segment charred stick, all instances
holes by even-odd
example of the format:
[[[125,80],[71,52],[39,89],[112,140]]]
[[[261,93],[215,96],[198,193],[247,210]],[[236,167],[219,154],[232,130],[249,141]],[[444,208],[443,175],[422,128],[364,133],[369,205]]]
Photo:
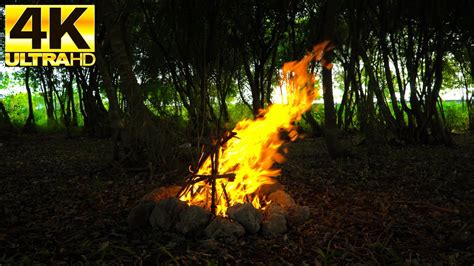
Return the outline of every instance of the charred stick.
[[[229,140],[235,137],[238,134],[232,131],[230,132],[227,131],[223,133],[223,135],[217,145],[213,145],[209,143],[208,144],[211,148],[210,150],[206,152],[204,156],[202,156],[198,162],[197,169],[200,169],[204,163],[211,155],[213,153],[221,147],[225,145]],[[228,133],[228,134],[225,133],[229,132]]]
[[[211,173],[212,173],[211,180],[211,212],[214,216],[216,213],[216,182],[215,178],[217,175],[217,166],[216,168],[217,160],[217,152],[215,152],[211,154],[211,164],[212,168]]]
[[[223,174],[215,175],[214,178],[216,179],[220,179],[225,178],[230,180],[228,181],[232,181],[234,180],[236,175],[233,173],[229,173],[227,174]],[[210,178],[214,176],[212,175],[196,175],[194,176],[200,178],[195,180],[197,181],[202,181]],[[193,181],[192,183],[197,183]]]
[[[226,174],[218,175],[214,177],[211,175],[195,175],[193,176],[195,179],[191,181],[186,182],[182,188],[177,194],[177,197],[179,197],[187,192],[192,186],[193,185],[202,181],[214,179],[220,179],[224,178],[229,180],[230,182],[234,181],[236,175],[232,173],[228,173],[230,174]]]
[[[226,191],[226,187],[222,182],[221,184],[223,191],[224,196],[228,207],[230,207],[230,200]]]

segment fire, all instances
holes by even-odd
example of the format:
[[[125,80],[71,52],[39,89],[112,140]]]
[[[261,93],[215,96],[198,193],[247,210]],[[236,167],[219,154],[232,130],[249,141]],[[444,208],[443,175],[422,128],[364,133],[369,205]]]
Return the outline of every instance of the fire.
[[[292,123],[300,120],[303,113],[310,109],[317,93],[314,85],[316,80],[314,75],[308,72],[308,65],[313,60],[320,60],[328,42],[324,42],[315,46],[312,51],[299,61],[286,62],[283,66],[280,79],[280,95],[282,102],[271,105],[260,113],[259,117],[253,120],[241,120],[234,129],[236,136],[227,141],[225,145],[218,150],[219,163],[218,174],[234,173],[236,178],[232,181],[226,178],[216,179],[216,215],[226,216],[226,211],[228,207],[238,203],[251,202],[255,208],[259,209],[265,206],[267,200],[257,197],[256,193],[260,186],[276,182],[271,178],[280,175],[280,169],[273,168],[274,163],[283,163],[285,159],[280,148],[284,142],[280,137],[279,131],[283,129],[288,132],[292,141],[296,139],[298,135]],[[209,208],[211,199],[211,183],[206,181],[201,181],[192,185],[191,189],[179,197],[186,202],[191,205],[198,205]],[[212,175],[211,157],[209,157],[198,170],[197,175]]]

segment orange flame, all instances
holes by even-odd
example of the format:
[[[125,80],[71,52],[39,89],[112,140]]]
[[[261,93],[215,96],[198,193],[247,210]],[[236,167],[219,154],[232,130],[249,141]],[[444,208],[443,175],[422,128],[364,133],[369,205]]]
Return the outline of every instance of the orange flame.
[[[281,96],[284,96],[283,102],[270,105],[266,110],[261,110],[260,116],[254,120],[245,119],[239,122],[234,129],[236,136],[228,141],[225,145],[219,149],[219,163],[218,174],[234,173],[236,178],[232,181],[225,179],[216,179],[216,215],[226,216],[226,211],[228,207],[238,203],[250,202],[258,209],[263,207],[266,199],[260,199],[255,193],[261,185],[275,183],[272,177],[280,175],[280,169],[273,168],[274,162],[283,163],[285,159],[279,149],[284,142],[280,137],[279,130],[285,129],[293,142],[298,135],[292,123],[300,120],[303,113],[310,109],[316,96],[315,83],[316,79],[313,74],[308,73],[308,65],[313,59],[320,60],[328,42],[324,42],[315,46],[312,51],[299,61],[286,62],[283,66],[280,81]],[[189,205],[198,205],[209,208],[211,199],[211,185],[204,180],[193,185],[189,191],[180,196],[180,200],[186,201]],[[209,157],[198,171],[197,175],[211,175],[211,161]],[[225,199],[224,188],[229,202]]]

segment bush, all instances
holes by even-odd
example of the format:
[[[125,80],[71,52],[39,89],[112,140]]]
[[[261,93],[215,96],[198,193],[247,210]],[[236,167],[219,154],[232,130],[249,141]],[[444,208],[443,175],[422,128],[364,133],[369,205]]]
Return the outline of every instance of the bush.
[[[468,127],[468,116],[467,109],[466,105],[456,101],[451,101],[447,102],[444,102],[443,105],[444,114],[446,121],[446,125],[448,129],[453,130],[466,130]]]

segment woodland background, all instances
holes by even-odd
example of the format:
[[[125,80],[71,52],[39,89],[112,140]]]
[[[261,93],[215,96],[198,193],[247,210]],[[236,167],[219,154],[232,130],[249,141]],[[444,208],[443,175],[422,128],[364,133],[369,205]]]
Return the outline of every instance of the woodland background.
[[[421,262],[472,263],[473,211],[474,89],[473,2],[468,0],[451,1],[315,0],[189,0],[130,1],[96,0],[96,65],[88,68],[0,68],[0,157],[2,217],[0,239],[0,262],[110,262],[115,261],[174,262],[267,262],[354,263],[416,263]],[[329,39],[334,47],[325,53],[324,60],[335,65],[330,70],[315,62],[310,70],[317,75],[321,96],[298,124],[306,140],[298,140],[291,149],[280,180],[298,201],[312,206],[312,219],[303,229],[290,233],[284,240],[244,239],[242,246],[208,246],[167,235],[130,233],[124,223],[127,211],[145,193],[158,186],[178,182],[198,157],[200,145],[220,129],[231,129],[240,119],[256,117],[260,109],[272,104],[272,90],[278,86],[279,70],[284,62],[299,59],[316,44]],[[274,251],[267,253],[261,249],[273,245]],[[3,32],[4,18],[2,14],[0,23]]]
[[[311,70],[319,75],[322,98],[300,123],[304,130],[315,136],[325,135],[329,155],[336,157],[344,153],[337,140],[341,132],[361,132],[370,143],[397,141],[416,144],[452,144],[451,131],[474,130],[473,105],[473,75],[472,4],[468,1],[433,1],[280,1],[123,1],[101,1],[97,3],[97,65],[90,68],[23,68],[1,73],[2,107],[2,130],[15,128],[24,132],[64,130],[68,135],[80,128],[90,136],[114,138],[114,158],[138,163],[147,161],[161,168],[176,153],[168,152],[189,141],[194,143],[219,128],[231,128],[238,120],[258,114],[258,110],[272,103],[271,93],[278,85],[279,69],[284,62],[299,59],[314,45],[325,40],[332,40],[334,49],[326,53],[325,60],[337,66],[331,70],[315,64]],[[455,100],[442,100],[442,94],[456,94]],[[25,87],[8,95],[8,88]],[[342,95],[335,105],[333,91]]]

